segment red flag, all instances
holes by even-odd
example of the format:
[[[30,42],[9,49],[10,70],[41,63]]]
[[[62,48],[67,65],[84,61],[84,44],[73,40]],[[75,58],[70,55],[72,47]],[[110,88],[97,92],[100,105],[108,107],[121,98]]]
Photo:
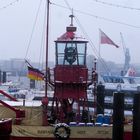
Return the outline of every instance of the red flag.
[[[114,43],[104,32],[100,30],[101,38],[100,43],[103,44],[108,44],[113,45],[117,48],[119,48],[119,46]]]

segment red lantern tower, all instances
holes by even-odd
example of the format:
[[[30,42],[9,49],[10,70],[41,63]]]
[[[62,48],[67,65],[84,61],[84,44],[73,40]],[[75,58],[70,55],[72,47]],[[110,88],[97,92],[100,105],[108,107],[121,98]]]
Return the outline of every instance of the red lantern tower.
[[[56,64],[54,70],[54,81],[55,87],[54,98],[54,102],[56,106],[57,117],[62,123],[66,118],[68,121],[68,114],[72,112],[73,108],[76,110],[77,117],[77,121],[80,121],[80,106],[84,107],[82,109],[86,106],[87,96],[86,89],[87,89],[88,69],[87,71],[86,60],[87,40],[81,37],[77,37],[75,33],[77,28],[73,26],[73,15],[70,15],[71,19],[71,23],[69,27],[66,28],[66,32],[55,41],[56,53]],[[81,100],[82,101],[82,105],[80,105]]]

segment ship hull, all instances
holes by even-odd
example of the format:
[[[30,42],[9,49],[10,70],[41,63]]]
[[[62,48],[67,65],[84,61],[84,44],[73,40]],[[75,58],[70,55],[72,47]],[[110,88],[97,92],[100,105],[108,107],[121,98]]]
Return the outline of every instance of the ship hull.
[[[16,125],[12,127],[12,132],[10,138],[10,140],[52,140],[56,139],[54,135],[54,127],[48,126],[26,126]],[[90,127],[84,126],[82,127],[76,126],[74,127],[70,127],[71,132],[69,140],[112,140],[112,127],[110,126],[106,127],[98,126],[94,126]],[[124,140],[132,140],[132,130],[131,132],[132,127],[130,126],[125,126],[124,129],[125,130],[124,135]]]
[[[46,138],[34,137],[16,137],[12,136],[11,135],[10,140],[56,140],[56,138],[48,138],[50,137]],[[69,140],[113,140],[110,138],[69,138]],[[125,132],[124,139],[125,140],[132,140],[132,133],[128,132],[126,134]]]
[[[11,132],[10,136],[5,136],[5,138],[1,136],[0,139],[5,140],[54,140],[56,139],[54,135],[55,127],[56,126],[42,126],[42,107],[19,107],[20,109],[24,109],[26,112],[26,117],[24,118],[23,119],[20,125],[15,125],[15,113],[7,108],[3,106],[0,106],[1,113],[0,113],[2,118],[9,118],[9,117],[13,118],[13,124],[11,119],[8,123],[5,121],[0,123],[1,126],[6,126],[2,123],[8,124],[8,127],[0,127],[3,128],[3,132],[1,129],[2,134],[4,134],[8,132],[8,134]],[[78,124],[75,125],[77,126],[71,126],[69,127],[71,132],[69,138],[71,140],[111,140],[112,138],[112,126],[88,126],[78,126]],[[124,140],[132,140],[132,125],[124,125]]]

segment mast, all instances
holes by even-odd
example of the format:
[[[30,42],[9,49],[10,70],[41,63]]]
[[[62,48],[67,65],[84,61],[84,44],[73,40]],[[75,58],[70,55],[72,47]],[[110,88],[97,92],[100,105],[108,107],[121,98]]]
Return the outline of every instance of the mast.
[[[48,71],[48,46],[49,40],[48,42],[49,38],[49,8],[50,0],[47,0],[47,20],[46,25],[47,23],[46,28],[46,65],[45,72],[46,70],[45,75],[46,78],[45,83],[45,97],[47,97],[47,91],[48,87],[47,89],[48,79],[48,75],[47,77]]]
[[[43,109],[42,118],[42,122],[43,126],[47,126],[48,125],[47,112],[48,101],[47,94],[47,90],[48,76],[48,46],[49,34],[48,36],[49,32],[49,6],[50,2],[51,1],[47,0],[47,20],[46,25],[47,23],[46,28],[46,61],[45,76],[45,97],[42,98],[42,105]]]

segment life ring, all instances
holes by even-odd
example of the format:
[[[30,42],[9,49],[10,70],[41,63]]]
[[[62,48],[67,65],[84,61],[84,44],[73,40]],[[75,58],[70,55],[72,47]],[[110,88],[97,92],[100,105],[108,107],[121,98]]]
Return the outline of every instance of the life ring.
[[[55,126],[54,135],[57,139],[68,139],[70,136],[71,131],[70,128],[67,124],[63,123],[60,123]]]

